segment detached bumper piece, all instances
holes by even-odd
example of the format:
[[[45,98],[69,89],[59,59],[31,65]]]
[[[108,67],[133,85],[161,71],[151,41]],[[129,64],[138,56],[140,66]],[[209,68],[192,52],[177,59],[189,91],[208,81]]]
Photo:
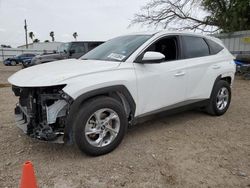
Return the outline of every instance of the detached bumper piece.
[[[19,96],[19,102],[16,106],[15,111],[16,122],[18,127],[23,130],[23,132],[33,138],[41,140],[59,143],[63,143],[64,130],[66,119],[71,101],[71,98],[64,93],[59,86],[55,87],[43,88],[20,88],[13,86],[13,90],[16,96]]]
[[[17,125],[20,129],[22,129],[25,134],[27,134],[28,126],[28,125],[30,121],[29,117],[27,113],[27,110],[19,105],[20,104],[17,104],[15,110],[15,117]]]

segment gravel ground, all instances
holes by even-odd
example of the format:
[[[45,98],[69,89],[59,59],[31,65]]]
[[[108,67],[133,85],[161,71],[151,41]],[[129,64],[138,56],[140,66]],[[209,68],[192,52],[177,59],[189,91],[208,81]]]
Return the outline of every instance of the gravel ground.
[[[18,187],[21,174],[21,165],[27,160],[31,160],[34,164],[39,187],[55,187],[59,188],[68,187],[74,188],[81,187],[177,187],[250,187],[250,82],[237,78],[234,84],[232,103],[230,109],[224,116],[218,117],[212,117],[203,113],[195,111],[185,112],[168,117],[155,120],[151,120],[139,125],[130,128],[121,145],[113,152],[101,157],[90,157],[83,154],[75,147],[56,144],[43,143],[32,139],[23,134],[15,125],[13,114],[13,109],[17,100],[12,93],[10,87],[6,87],[0,88],[0,154],[1,158],[0,165],[0,187]],[[7,83],[7,78],[21,67],[4,67],[1,63],[0,68],[0,84]]]

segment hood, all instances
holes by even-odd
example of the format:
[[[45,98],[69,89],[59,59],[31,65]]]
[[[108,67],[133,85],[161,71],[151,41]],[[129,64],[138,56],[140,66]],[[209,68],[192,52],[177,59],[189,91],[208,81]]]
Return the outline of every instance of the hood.
[[[67,84],[69,79],[85,75],[109,70],[114,69],[118,67],[120,63],[118,62],[112,62],[93,60],[86,60],[70,59],[65,60],[57,61],[51,63],[43,64],[20,70],[11,76],[8,80],[11,84],[16,86],[23,87],[39,87],[59,85],[63,84]]]

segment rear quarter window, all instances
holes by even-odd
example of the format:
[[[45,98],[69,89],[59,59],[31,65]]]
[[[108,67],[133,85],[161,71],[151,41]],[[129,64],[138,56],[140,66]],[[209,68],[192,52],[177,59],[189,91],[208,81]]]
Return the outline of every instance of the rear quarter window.
[[[207,42],[209,46],[210,50],[210,54],[213,55],[218,53],[224,49],[221,45],[209,39],[206,39]]]
[[[182,40],[184,49],[184,58],[193,58],[206,56],[210,55],[210,53],[208,45],[204,39],[200,37],[192,36],[182,36]]]

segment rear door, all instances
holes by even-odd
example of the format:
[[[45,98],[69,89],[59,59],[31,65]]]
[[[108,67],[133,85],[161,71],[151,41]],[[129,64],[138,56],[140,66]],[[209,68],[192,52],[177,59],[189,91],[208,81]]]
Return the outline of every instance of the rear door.
[[[18,62],[22,62],[23,60],[27,59],[27,54],[21,54],[23,55],[19,55],[18,58]]]
[[[32,54],[26,54],[25,58],[22,60],[30,60],[36,55]]]
[[[187,87],[187,100],[200,100],[209,98],[215,80],[218,74],[220,67],[218,64],[218,60],[215,55],[211,55],[209,47],[207,42],[204,38],[197,36],[182,36],[181,38],[183,49],[184,58],[187,65],[187,70],[189,73]]]

